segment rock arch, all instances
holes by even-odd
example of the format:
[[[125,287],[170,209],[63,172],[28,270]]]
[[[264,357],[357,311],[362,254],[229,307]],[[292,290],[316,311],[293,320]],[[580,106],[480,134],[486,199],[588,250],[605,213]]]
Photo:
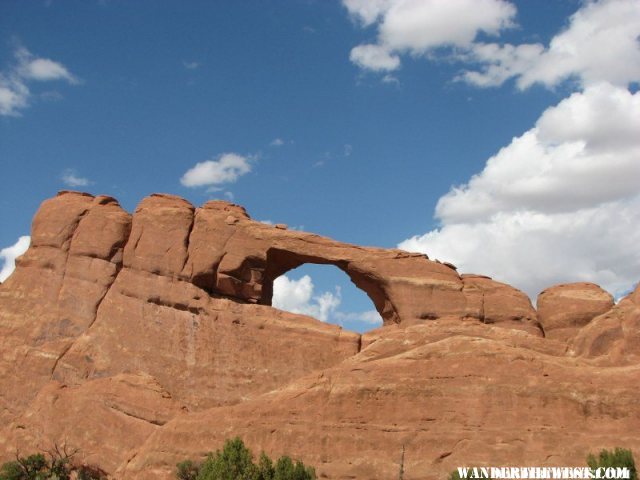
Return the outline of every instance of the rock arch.
[[[124,248],[123,266],[190,283],[206,291],[212,296],[233,299],[239,302],[270,305],[275,278],[304,263],[331,264],[344,271],[356,286],[368,295],[383,319],[384,325],[419,322],[445,317],[474,318],[487,323],[503,323],[527,329],[540,335],[535,312],[527,296],[510,286],[485,278],[460,275],[452,265],[430,260],[426,255],[399,250],[357,246],[310,233],[292,230],[281,224],[273,225],[252,220],[243,207],[223,201],[209,201],[198,209],[182,198],[171,195],[155,194],[142,200],[132,217],[131,232]]]
[[[347,274],[353,284],[368,296],[383,319],[385,323],[399,323],[397,312],[391,301],[388,297],[381,283],[374,278],[370,272],[360,270],[347,260],[323,257],[323,256],[303,254],[293,251],[274,248],[269,248],[266,255],[266,264],[262,281],[261,297],[258,303],[271,306],[273,294],[273,282],[279,277],[294,269],[306,264],[333,265]]]

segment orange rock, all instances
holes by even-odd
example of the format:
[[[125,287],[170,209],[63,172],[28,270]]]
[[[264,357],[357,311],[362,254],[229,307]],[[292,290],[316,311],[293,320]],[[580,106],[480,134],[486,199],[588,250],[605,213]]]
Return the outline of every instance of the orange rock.
[[[119,469],[120,478],[169,478],[176,462],[186,458],[203,458],[208,445],[220,446],[226,439],[239,434],[254,452],[265,451],[274,456],[289,454],[315,466],[319,478],[383,480],[397,478],[401,451],[405,447],[404,479],[444,479],[459,465],[555,466],[584,465],[586,453],[619,445],[636,451],[640,447],[637,393],[634,386],[640,379],[640,364],[624,369],[599,367],[565,356],[565,345],[520,331],[455,319],[441,319],[404,328],[383,327],[375,340],[359,354],[334,367],[307,375],[276,391],[237,405],[177,417],[150,436],[133,460]]]
[[[550,288],[541,295],[539,314],[520,290],[479,275],[458,274],[452,265],[429,260],[425,255],[342,243],[313,234],[253,222],[243,207],[217,200],[198,208],[172,195],[153,195],[143,200],[131,217],[111,197],[65,192],[43,203],[33,222],[32,244],[0,291],[0,460],[12,459],[15,453],[43,450],[58,442],[81,448],[86,461],[98,464],[117,479],[171,479],[176,461],[202,457],[232,435],[241,435],[256,453],[287,454],[314,465],[322,479],[385,479],[397,477],[402,446],[406,446],[405,479],[443,478],[458,465],[581,465],[587,452],[617,446],[639,450],[640,409],[635,388],[640,376],[640,293],[638,289],[612,308],[609,294],[586,284]],[[270,307],[275,278],[304,263],[334,264],[371,298],[385,326],[362,335],[300,315],[280,311]],[[543,339],[539,319],[548,335]]]
[[[488,277],[480,275],[463,274],[462,278],[464,285],[463,291],[467,301],[466,316],[476,318],[486,323],[495,324],[502,327],[520,329],[541,337],[543,333],[538,321],[536,312],[532,306],[529,298],[522,292],[506,284],[494,281]]]
[[[596,317],[586,326],[578,332],[572,343],[572,347],[576,353],[584,357],[589,358],[602,365],[635,365],[640,363],[640,283],[634,291],[617,303],[611,310]]]
[[[579,283],[563,284],[548,288],[541,292],[537,300],[538,317],[547,337],[567,341],[574,337],[581,328],[588,324],[593,318],[610,310],[614,305],[613,297],[598,286],[591,283],[581,282]]]

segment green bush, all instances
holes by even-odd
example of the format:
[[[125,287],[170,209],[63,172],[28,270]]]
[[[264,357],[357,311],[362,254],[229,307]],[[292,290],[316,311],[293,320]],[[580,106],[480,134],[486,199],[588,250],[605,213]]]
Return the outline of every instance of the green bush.
[[[274,463],[265,453],[261,453],[257,465],[253,460],[253,455],[239,437],[225,441],[222,451],[217,451],[209,454],[203,463],[199,465],[189,460],[181,462],[177,464],[176,478],[180,480],[316,480],[315,470],[299,461],[294,462],[290,457],[284,456],[280,458]]]
[[[214,454],[210,453],[200,469],[197,480],[258,480],[258,469],[252,460],[252,455],[250,451],[244,444],[240,438],[234,438],[225,442],[222,452],[218,451]]]
[[[70,452],[64,446],[61,448],[56,445],[53,450],[47,452],[47,456],[41,453],[34,454],[24,457],[17,455],[15,461],[4,463],[0,469],[0,480],[71,480],[73,472],[78,480],[102,480],[107,478],[105,472],[96,467],[74,463],[73,458],[77,450]]]
[[[302,462],[298,461],[294,462],[287,456],[282,456],[277,462],[274,470],[273,477],[266,477],[275,480],[313,480],[316,478],[314,469],[310,467],[306,467]]]
[[[196,480],[200,467],[196,464],[190,460],[186,460],[177,464],[177,472],[176,476],[178,480]]]
[[[635,464],[632,453],[630,450],[619,448],[615,448],[615,450],[611,452],[605,449],[600,452],[597,458],[592,454],[589,454],[587,458],[587,463],[590,468],[594,469],[598,468],[621,467],[627,467],[630,472],[630,480],[638,480]]]

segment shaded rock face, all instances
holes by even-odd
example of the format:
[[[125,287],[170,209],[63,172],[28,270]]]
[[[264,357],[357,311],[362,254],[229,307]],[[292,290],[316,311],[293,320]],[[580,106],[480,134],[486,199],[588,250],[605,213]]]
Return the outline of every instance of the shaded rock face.
[[[640,408],[634,388],[640,378],[640,290],[615,305],[608,294],[592,284],[568,284],[547,289],[538,299],[538,313],[520,290],[480,275],[458,274],[454,266],[403,251],[354,246],[316,235],[253,221],[242,207],[221,201],[208,202],[199,209],[175,195],[151,195],[130,215],[111,197],[65,192],[44,202],[33,221],[32,244],[0,291],[0,460],[11,459],[15,453],[47,449],[57,442],[81,448],[86,461],[98,464],[115,478],[172,478],[176,461],[202,457],[232,435],[241,435],[254,451],[291,455],[316,466],[320,478],[388,479],[397,476],[401,445],[406,445],[405,479],[443,478],[458,465],[582,465],[587,452],[617,446],[639,449]],[[304,316],[276,310],[270,306],[275,278],[305,263],[331,264],[344,271],[372,300],[384,320],[384,327],[362,335]]]

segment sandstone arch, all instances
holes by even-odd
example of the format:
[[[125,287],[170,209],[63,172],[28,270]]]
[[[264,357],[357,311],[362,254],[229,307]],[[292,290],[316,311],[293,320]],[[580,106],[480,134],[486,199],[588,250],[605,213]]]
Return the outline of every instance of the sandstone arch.
[[[303,254],[285,250],[272,248],[267,251],[266,264],[262,286],[262,294],[259,303],[265,305],[272,305],[273,289],[273,282],[282,275],[303,265],[310,264],[335,266],[346,274],[354,285],[366,294],[373,303],[376,309],[386,323],[399,323],[400,320],[394,307],[379,281],[372,277],[371,272],[362,271],[348,261]]]
[[[198,209],[179,197],[167,195],[154,195],[143,200],[134,213],[131,238],[125,251],[125,261],[150,271],[181,278],[205,290],[211,295],[232,298],[242,302],[270,305],[275,278],[304,263],[329,264],[338,267],[348,275],[354,284],[369,296],[386,325],[427,321],[449,316],[473,318],[490,323],[514,320],[512,326],[521,327],[540,335],[535,312],[525,294],[509,286],[486,278],[460,276],[452,265],[429,260],[426,255],[399,250],[357,246],[310,233],[287,229],[286,225],[270,225],[252,220],[244,208],[224,201],[210,201]],[[138,237],[144,237],[147,230],[154,239],[161,235],[166,245],[181,247],[170,251],[174,257],[169,257],[156,247],[139,248]],[[497,317],[494,312],[498,307],[502,313]]]

